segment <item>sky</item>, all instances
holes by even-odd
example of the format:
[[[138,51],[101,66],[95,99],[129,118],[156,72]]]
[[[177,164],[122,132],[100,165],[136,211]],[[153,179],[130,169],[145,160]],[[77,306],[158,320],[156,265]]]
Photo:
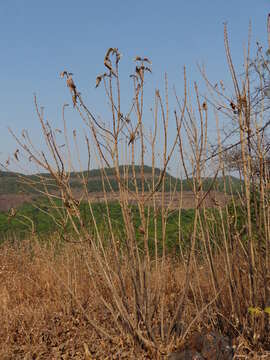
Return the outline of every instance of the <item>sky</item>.
[[[188,76],[191,81],[201,79],[196,64],[204,64],[210,79],[226,78],[228,72],[224,55],[223,24],[227,21],[233,58],[240,71],[243,60],[243,49],[247,42],[249,21],[252,25],[252,44],[259,40],[265,47],[267,43],[266,23],[267,15],[270,10],[270,1],[260,0],[206,0],[189,1],[175,0],[119,1],[71,0],[12,0],[0,2],[0,66],[1,70],[0,123],[0,163],[16,150],[16,145],[9,133],[8,127],[18,134],[26,128],[36,143],[40,142],[40,126],[34,109],[33,94],[37,95],[39,104],[45,107],[46,116],[56,128],[60,124],[62,105],[70,100],[70,95],[59,75],[62,70],[71,71],[88,104],[98,116],[103,113],[106,104],[99,88],[95,89],[95,77],[104,71],[103,61],[106,50],[110,47],[118,47],[123,56],[121,63],[121,72],[128,78],[134,67],[133,58],[138,55],[149,57],[153,63],[151,83],[153,88],[163,86],[164,72],[168,73],[169,85],[181,89],[183,84],[183,65],[187,66]],[[128,91],[128,81],[123,82],[123,92]],[[70,112],[70,127],[74,126]],[[154,99],[149,97],[149,107]]]

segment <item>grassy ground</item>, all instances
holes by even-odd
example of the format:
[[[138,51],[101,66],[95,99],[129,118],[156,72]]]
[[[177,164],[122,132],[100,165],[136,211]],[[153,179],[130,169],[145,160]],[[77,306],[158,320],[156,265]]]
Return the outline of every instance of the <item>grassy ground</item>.
[[[57,242],[50,242],[50,246],[42,246],[33,239],[12,245],[8,244],[2,245],[0,255],[0,319],[1,323],[0,334],[0,359],[13,359],[157,359],[157,354],[151,354],[134,343],[119,332],[106,309],[99,299],[94,289],[80,248],[75,245],[69,245],[59,248]],[[184,266],[168,258],[163,278],[166,282],[166,293],[165,300],[166,316],[170,316],[170,310],[176,306],[183,291],[184,283]],[[201,305],[194,303],[196,283],[200,281],[201,301],[206,303],[213,295],[208,279],[209,274],[207,268],[201,263],[200,272],[193,277],[184,312],[181,322],[181,327],[187,328],[197,314],[197,307]],[[251,344],[242,336],[241,332],[233,331],[228,328],[223,330],[225,334],[232,336],[236,351],[235,359],[267,359],[270,354],[261,351],[258,347],[256,352],[251,351]],[[198,325],[190,329],[211,328],[214,317],[212,313],[215,309],[211,307],[202,315]],[[108,330],[112,336],[109,340],[104,336],[98,336],[89,323],[89,319],[94,319]],[[128,301],[132,301],[134,294],[130,291],[128,269],[125,270],[126,294]],[[224,281],[224,259],[217,258],[219,281]],[[93,261],[91,249],[84,247],[84,254]],[[100,288],[105,296],[110,297],[105,285],[101,281]],[[225,304],[228,295],[225,291],[222,296],[222,300]]]
[[[11,236],[22,239],[28,237],[34,228],[36,236],[42,240],[51,234],[58,232],[58,228],[54,220],[46,213],[41,211],[31,204],[25,204],[18,209],[15,218],[10,218],[7,212],[0,212],[0,239],[3,241]],[[179,245],[179,215],[178,211],[173,211],[169,214],[166,232],[166,246],[169,251],[178,251]],[[123,219],[120,206],[118,202],[111,202],[109,206],[112,224],[121,239],[124,233],[124,228]],[[181,234],[183,243],[187,242],[193,225],[194,217],[194,209],[181,210]],[[93,206],[94,215],[99,228],[102,229],[105,238],[109,236],[106,212],[106,207],[104,203],[95,203]],[[83,220],[90,233],[93,228],[93,222],[89,213],[89,208],[86,203],[82,203],[80,209]],[[140,217],[136,206],[131,207],[133,214],[134,222],[136,226],[136,235],[139,242],[142,237],[139,231],[140,223]],[[150,224],[149,228],[150,242],[154,240],[154,234],[153,211],[150,217]],[[162,218],[159,211],[157,219],[158,237],[160,241],[162,234]],[[45,211],[48,211],[49,205],[47,201],[43,200],[39,203],[39,207]],[[68,223],[65,232],[71,233],[71,227]],[[53,212],[56,219],[57,219],[57,213]],[[62,229],[59,233],[64,233]]]

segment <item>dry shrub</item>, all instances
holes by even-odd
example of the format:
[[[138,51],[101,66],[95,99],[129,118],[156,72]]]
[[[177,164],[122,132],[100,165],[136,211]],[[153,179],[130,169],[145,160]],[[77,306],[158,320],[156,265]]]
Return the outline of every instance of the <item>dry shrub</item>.
[[[121,56],[117,48],[109,48],[103,61],[107,72],[97,77],[97,85],[104,84],[106,100],[110,105],[111,117],[108,122],[93,115],[76,86],[71,73],[61,72],[72,95],[73,106],[86,126],[85,139],[89,171],[94,155],[99,165],[105,205],[104,215],[106,232],[97,222],[88,188],[88,171],[77,172],[77,180],[82,184],[83,192],[81,199],[76,198],[71,185],[71,171],[76,169],[65,118],[66,103],[63,107],[63,130],[66,149],[64,153],[52,126],[46,119],[43,110],[35,99],[36,110],[47,147],[46,151],[35,149],[27,132],[23,132],[21,139],[13,133],[23,154],[50,177],[41,173],[34,178],[24,180],[48,199],[49,206],[45,212],[53,218],[66,244],[57,255],[55,246],[43,247],[30,241],[28,249],[23,246],[13,249],[8,246],[3,248],[2,304],[4,351],[21,356],[32,351],[47,351],[66,352],[68,357],[80,356],[89,350],[95,358],[105,358],[114,354],[115,358],[162,358],[174,349],[182,346],[194,329],[215,329],[234,338],[242,352],[269,348],[269,313],[270,278],[269,183],[266,129],[270,121],[261,124],[265,114],[263,101],[254,103],[251,93],[250,62],[249,51],[245,59],[245,73],[237,77],[231,57],[226,26],[225,28],[225,49],[234,91],[227,94],[222,83],[212,85],[202,70],[211,97],[201,96],[196,82],[193,89],[194,100],[187,86],[186,73],[184,69],[184,96],[181,102],[175,93],[175,108],[170,112],[168,82],[166,75],[164,97],[158,89],[154,93],[153,125],[149,132],[145,123],[145,79],[151,71],[149,58],[135,57],[135,71],[131,76],[134,88],[129,109],[124,113],[122,109],[119,65]],[[179,189],[176,184],[171,184],[167,173],[168,165],[173,164],[181,169],[192,190],[194,198],[194,219],[187,243],[183,244],[181,217],[181,189],[177,211],[179,216],[178,225],[179,253],[174,259],[167,252],[166,234],[172,203],[168,199],[168,185],[171,200]],[[237,163],[241,187],[236,194],[228,180],[226,153],[238,147]],[[204,200],[221,175],[223,190],[231,200],[230,205],[216,201],[216,209],[207,210]],[[108,200],[114,191],[113,180],[117,185],[117,195],[123,221],[122,234],[114,228]],[[224,115],[231,119],[234,129],[230,137],[220,131],[219,120]],[[216,147],[210,146],[208,133],[210,114],[216,119]],[[87,227],[80,211],[80,204],[87,198],[91,228]],[[75,128],[72,139],[77,164],[83,169]],[[213,177],[208,191],[204,191],[205,179],[209,174]],[[129,199],[139,214],[139,227],[135,221]],[[145,165],[151,161],[151,177],[145,175]],[[173,119],[175,126],[174,130],[168,131]],[[158,215],[161,219],[161,230],[158,230]],[[19,162],[17,149],[15,161]]]

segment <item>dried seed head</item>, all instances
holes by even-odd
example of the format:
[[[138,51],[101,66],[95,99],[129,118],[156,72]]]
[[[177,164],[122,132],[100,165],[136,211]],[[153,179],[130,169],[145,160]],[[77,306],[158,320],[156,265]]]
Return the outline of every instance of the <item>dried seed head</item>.
[[[18,155],[19,153],[19,149],[16,149],[16,150],[14,154],[15,159],[18,161],[19,161]]]
[[[136,132],[132,132],[130,135],[129,141],[128,144],[129,145],[134,142],[136,134],[134,133]]]
[[[96,77],[96,86],[95,87],[97,88],[102,80],[104,78],[109,75],[106,74],[108,73],[104,73],[99,75]]]
[[[230,105],[233,111],[234,110],[236,109],[236,106],[231,100]]]
[[[145,62],[146,62],[150,64],[151,66],[152,64],[152,62],[146,57],[143,58],[139,56],[136,56],[134,59],[135,63],[136,61]]]
[[[100,76],[97,76],[96,81],[96,87],[95,85],[96,89],[99,85],[102,79],[102,76],[98,75]]]
[[[60,77],[63,78],[64,78],[65,75],[67,75],[67,71],[64,71],[60,73]]]

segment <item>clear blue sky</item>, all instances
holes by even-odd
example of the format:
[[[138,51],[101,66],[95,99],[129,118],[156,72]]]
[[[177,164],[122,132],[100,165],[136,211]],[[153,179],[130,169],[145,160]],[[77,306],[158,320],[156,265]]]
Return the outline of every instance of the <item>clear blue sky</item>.
[[[61,117],[61,107],[64,102],[70,102],[70,96],[58,74],[64,69],[72,71],[80,88],[87,96],[87,102],[94,107],[97,115],[105,106],[99,90],[94,89],[96,75],[103,71],[103,59],[107,47],[118,47],[123,56],[122,71],[128,77],[134,65],[132,59],[136,55],[148,56],[153,61],[153,86],[163,86],[160,82],[163,72],[168,71],[170,83],[181,89],[183,64],[187,66],[191,80],[199,77],[196,67],[197,62],[204,63],[211,79],[221,79],[227,70],[224,58],[223,22],[227,22],[231,40],[232,54],[237,63],[241,64],[243,49],[247,39],[249,19],[252,23],[252,39],[254,44],[257,39],[265,46],[267,41],[266,26],[267,15],[270,10],[270,2],[265,0],[195,0],[182,1],[170,0],[164,1],[156,0],[134,1],[56,0],[12,0],[0,2],[0,66],[1,70],[0,123],[0,162],[4,160],[16,147],[7,130],[8,125],[18,133],[26,127],[37,141],[39,136],[39,125],[34,111],[33,94],[37,94],[40,103],[46,107],[46,113],[53,124],[58,125]]]

